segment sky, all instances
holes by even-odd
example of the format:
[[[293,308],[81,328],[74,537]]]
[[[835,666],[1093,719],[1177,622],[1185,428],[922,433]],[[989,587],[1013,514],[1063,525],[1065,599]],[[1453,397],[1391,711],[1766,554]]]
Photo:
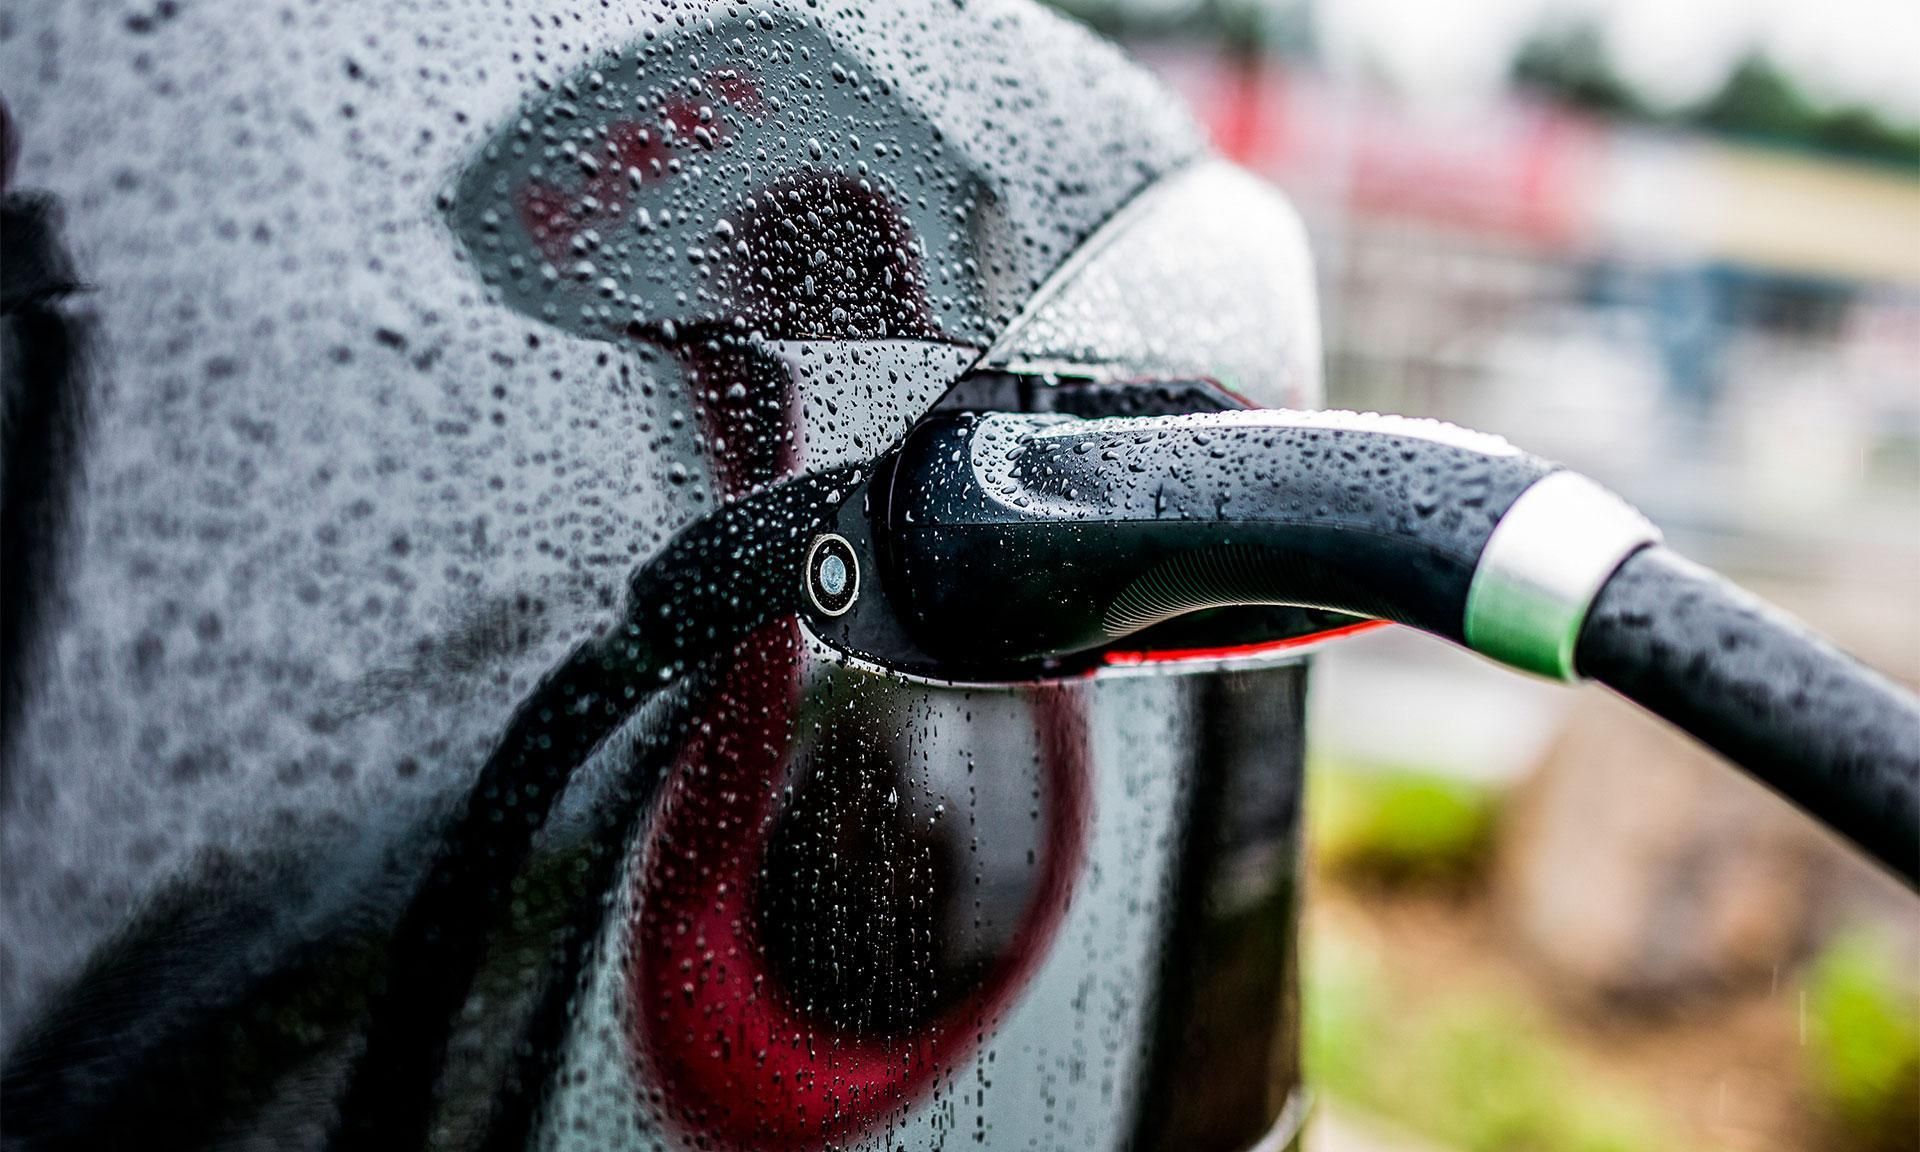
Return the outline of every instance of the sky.
[[[1311,0],[1320,44],[1334,68],[1379,72],[1413,96],[1449,102],[1473,102],[1495,93],[1518,43],[1542,23],[1565,17],[1589,17],[1603,31],[1621,74],[1650,97],[1680,103],[1708,94],[1748,49],[1763,48],[1814,94],[1844,102],[1870,103],[1909,120],[1920,120],[1920,0]]]

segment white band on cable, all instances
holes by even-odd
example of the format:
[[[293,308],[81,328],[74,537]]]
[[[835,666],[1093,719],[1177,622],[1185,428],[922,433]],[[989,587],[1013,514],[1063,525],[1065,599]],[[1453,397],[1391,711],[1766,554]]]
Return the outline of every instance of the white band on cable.
[[[1631,554],[1662,539],[1660,531],[1633,507],[1597,483],[1577,473],[1558,470],[1526,488],[1498,522],[1476,564],[1465,608],[1464,635],[1470,648],[1506,665],[1564,681],[1576,681],[1574,650],[1588,610],[1607,580]]]

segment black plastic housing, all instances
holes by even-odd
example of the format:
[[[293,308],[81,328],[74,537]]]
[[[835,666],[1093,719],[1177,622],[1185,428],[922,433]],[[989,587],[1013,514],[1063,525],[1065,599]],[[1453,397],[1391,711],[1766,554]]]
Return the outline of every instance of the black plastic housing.
[[[1553,466],[1495,441],[1420,421],[1246,411],[1171,418],[1085,420],[1040,416],[966,416],[922,423],[872,490],[872,518],[887,527],[876,549],[893,610],[916,645],[949,668],[982,668],[1091,650],[1188,612],[1229,605],[1282,604],[1399,621],[1459,641],[1466,595],[1478,555],[1506,507]]]

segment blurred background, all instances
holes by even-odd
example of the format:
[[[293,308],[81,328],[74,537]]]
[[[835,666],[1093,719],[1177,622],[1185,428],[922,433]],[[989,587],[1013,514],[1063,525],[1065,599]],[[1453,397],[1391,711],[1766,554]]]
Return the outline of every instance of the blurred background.
[[[1308,222],[1319,264],[1330,405],[1437,416],[1498,433],[1597,477],[1642,506],[1678,546],[1801,614],[1897,679],[1920,679],[1920,3],[1907,0],[1063,0],[1062,7],[1127,44],[1185,98],[1223,151],[1288,191]],[[1530,682],[1398,629],[1329,650],[1316,673],[1312,791],[1315,879],[1308,910],[1308,1056],[1323,1110],[1316,1137],[1324,1152],[1920,1149],[1920,903],[1763,792],[1602,692]]]

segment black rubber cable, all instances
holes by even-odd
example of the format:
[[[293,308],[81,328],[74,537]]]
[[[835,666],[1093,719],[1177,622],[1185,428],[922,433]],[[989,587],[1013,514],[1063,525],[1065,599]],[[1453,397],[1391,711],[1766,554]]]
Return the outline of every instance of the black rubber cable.
[[[1351,413],[1247,412],[1144,419],[993,415],[926,424],[909,437],[874,504],[883,591],[838,620],[813,622],[823,636],[882,663],[996,671],[1088,651],[1176,614],[1219,606],[1270,603],[1304,605],[1394,620],[1536,671],[1597,679],[1706,743],[1920,887],[1920,701],[1751,596],[1656,545],[1652,526],[1597,486],[1494,439],[1431,423]],[[1645,528],[1592,555],[1587,545],[1604,538],[1591,501],[1566,498],[1575,489],[1598,492]],[[1553,662],[1524,661],[1490,639],[1502,628],[1555,649]],[[1474,593],[1487,577],[1495,589],[1476,607]]]
[[[1920,886],[1920,713],[1913,696],[1820,638],[1802,624],[1713,573],[1657,545],[1631,556],[1603,588],[1587,616],[1575,653],[1579,671],[1683,729],[1882,861],[1912,885]]]

